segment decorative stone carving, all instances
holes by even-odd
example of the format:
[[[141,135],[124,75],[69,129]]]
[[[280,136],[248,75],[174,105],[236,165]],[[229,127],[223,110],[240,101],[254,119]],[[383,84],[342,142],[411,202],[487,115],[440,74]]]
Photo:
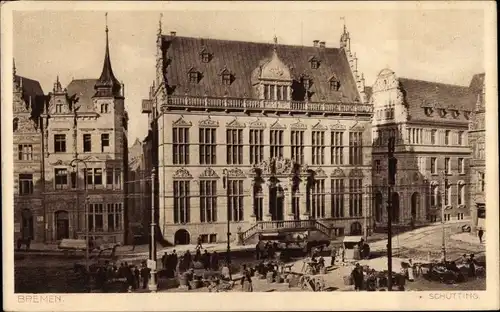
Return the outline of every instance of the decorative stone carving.
[[[192,176],[189,171],[185,168],[180,168],[174,173],[173,178],[176,179],[192,179]]]
[[[413,175],[413,181],[417,182],[419,179],[419,175],[416,171]]]
[[[275,162],[275,174],[278,175],[287,175],[292,173],[293,165],[293,164],[292,160],[283,158],[279,158],[274,160]]]
[[[320,178],[326,178],[327,176],[324,170],[320,167],[315,170],[315,177]]]
[[[172,123],[173,127],[190,127],[192,126],[192,122],[186,121],[182,116],[177,120]]]
[[[346,130],[346,126],[342,124],[341,124],[340,120],[337,120],[337,123],[332,125],[330,125],[330,129],[333,130]]]
[[[303,175],[305,175],[309,174],[309,168],[307,164],[303,164],[305,165],[302,165],[300,169],[300,173]]]
[[[355,168],[351,170],[349,174],[349,177],[363,177],[363,174],[361,169]]]
[[[327,129],[327,127],[325,125],[321,124],[321,120],[319,120],[318,123],[315,124],[312,128],[313,130],[322,131],[326,131]]]
[[[246,176],[242,170],[238,168],[232,168],[228,170],[228,177],[239,178],[246,178]]]
[[[373,92],[375,93],[376,92],[385,91],[396,88],[399,86],[399,81],[393,71],[389,69],[383,69],[378,75],[377,79],[373,87]]]
[[[251,128],[255,128],[262,129],[266,128],[266,124],[262,121],[258,119],[254,121],[249,123],[249,127]]]
[[[209,117],[200,121],[199,122],[199,127],[219,127],[219,122],[216,120],[211,119],[210,116]]]
[[[282,130],[286,129],[286,126],[283,125],[279,123],[279,119],[277,119],[270,127],[271,129]]]
[[[345,174],[343,170],[339,168],[337,168],[332,172],[331,177],[336,177],[341,178],[345,177]]]
[[[246,125],[244,123],[240,123],[237,119],[238,118],[236,118],[231,121],[227,123],[226,122],[226,127],[229,128],[245,128]]]
[[[295,130],[303,130],[307,129],[307,125],[301,122],[299,118],[299,120],[297,122],[290,125],[290,129]]]
[[[215,171],[212,168],[208,167],[201,173],[200,178],[219,178],[219,177]]]
[[[271,59],[261,67],[260,75],[259,79],[272,80],[279,80],[283,81],[284,80],[288,81],[292,80],[289,68],[281,61],[277,53],[274,49]]]

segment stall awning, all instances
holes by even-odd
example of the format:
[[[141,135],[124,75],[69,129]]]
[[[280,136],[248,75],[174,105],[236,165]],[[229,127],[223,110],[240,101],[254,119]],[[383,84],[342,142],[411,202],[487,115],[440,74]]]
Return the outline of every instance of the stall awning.
[[[357,243],[364,239],[363,238],[362,236],[345,236],[343,242],[346,243],[344,242],[353,243]]]

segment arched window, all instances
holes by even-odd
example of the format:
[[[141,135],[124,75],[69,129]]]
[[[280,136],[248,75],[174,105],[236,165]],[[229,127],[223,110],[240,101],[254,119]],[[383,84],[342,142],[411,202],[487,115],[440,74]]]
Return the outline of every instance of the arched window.
[[[18,118],[14,118],[13,121],[13,131],[17,131],[18,129],[19,124],[19,120]]]

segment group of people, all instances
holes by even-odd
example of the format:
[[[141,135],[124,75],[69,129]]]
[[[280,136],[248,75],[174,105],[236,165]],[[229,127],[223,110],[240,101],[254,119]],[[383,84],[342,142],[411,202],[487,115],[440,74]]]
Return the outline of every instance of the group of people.
[[[124,284],[129,293],[141,288],[146,289],[150,278],[151,278],[150,270],[146,265],[145,261],[139,266],[125,262],[122,262],[118,267],[116,264],[112,264],[107,260],[104,265],[97,268],[94,276],[95,282],[95,288],[103,292],[107,292],[110,281],[111,282],[118,279],[124,279],[126,283]]]
[[[176,273],[180,273],[188,271],[188,270],[196,267],[198,269],[202,268],[206,270],[211,270],[215,271],[219,270],[219,255],[215,250],[211,253],[205,249],[203,253],[201,252],[201,248],[197,248],[194,257],[190,251],[185,251],[185,253],[178,257],[175,248],[170,255],[166,251],[162,257],[162,265],[167,277],[174,277]]]
[[[259,240],[259,241],[256,245],[255,252],[256,258],[257,260],[266,259],[274,259],[276,256],[276,252],[280,250],[278,245],[276,242],[272,243],[268,241],[264,243],[264,242]]]

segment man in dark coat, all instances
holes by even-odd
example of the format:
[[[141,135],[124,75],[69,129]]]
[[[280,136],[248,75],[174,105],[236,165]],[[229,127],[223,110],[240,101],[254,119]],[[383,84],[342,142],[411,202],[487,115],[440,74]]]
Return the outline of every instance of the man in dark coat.
[[[356,292],[362,290],[363,282],[363,278],[364,280],[362,269],[358,262],[356,265],[351,274],[354,284]]]
[[[210,261],[210,265],[213,271],[218,271],[219,269],[219,260],[218,255],[216,251],[215,251],[211,254]]]
[[[206,249],[205,250],[201,257],[201,261],[205,270],[209,270],[210,268],[210,255]]]
[[[150,275],[150,270],[146,265],[144,262],[140,272],[143,286],[143,289],[146,289],[149,281]]]
[[[482,237],[483,239],[484,231],[481,229],[479,229],[478,232],[478,237],[480,241],[481,245],[483,241]]]

